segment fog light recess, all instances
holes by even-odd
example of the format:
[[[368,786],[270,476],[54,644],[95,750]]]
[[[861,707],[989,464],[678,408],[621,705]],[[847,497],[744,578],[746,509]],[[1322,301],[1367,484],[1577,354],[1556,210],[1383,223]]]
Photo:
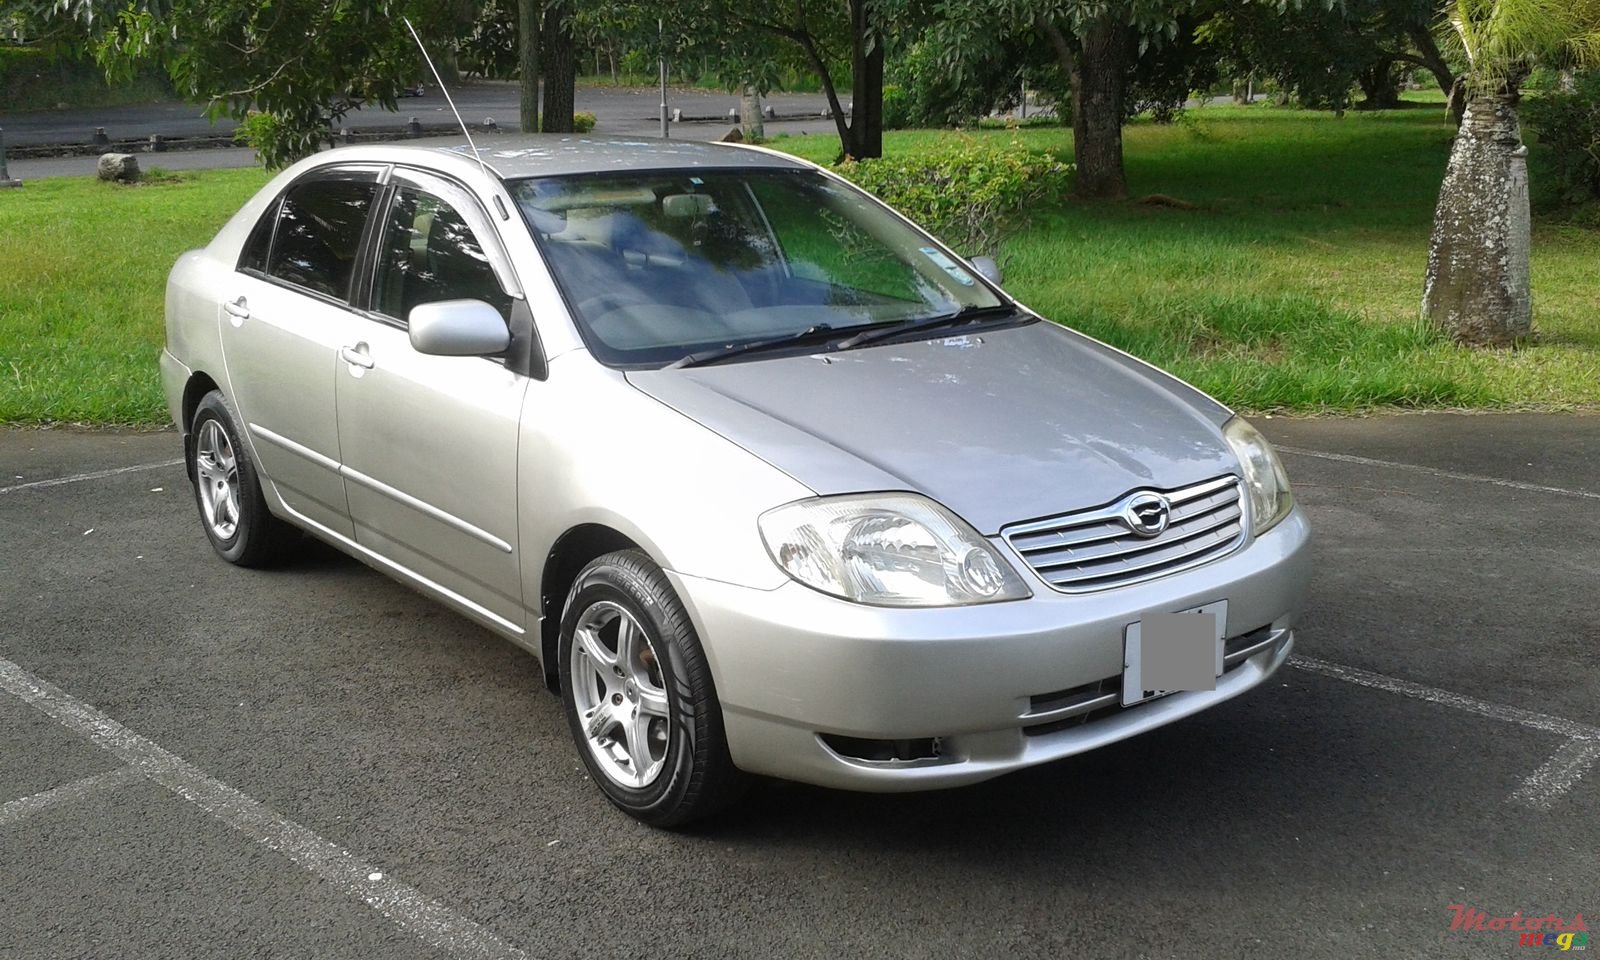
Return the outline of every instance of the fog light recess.
[[[942,759],[942,738],[938,737],[903,739],[869,739],[830,734],[819,734],[820,738],[827,747],[843,758],[870,763],[898,763],[936,761]]]

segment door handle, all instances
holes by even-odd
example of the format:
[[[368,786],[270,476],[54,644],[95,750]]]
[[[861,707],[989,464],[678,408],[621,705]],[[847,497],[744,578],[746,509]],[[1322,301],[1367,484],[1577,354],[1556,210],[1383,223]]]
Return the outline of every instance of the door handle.
[[[238,322],[249,318],[251,314],[248,308],[247,298],[240,296],[236,300],[223,302],[223,311],[232,318],[237,326]]]
[[[343,361],[353,366],[365,369],[372,369],[375,365],[373,360],[367,352],[368,348],[364,341],[353,346],[343,346],[340,350],[340,356]]]

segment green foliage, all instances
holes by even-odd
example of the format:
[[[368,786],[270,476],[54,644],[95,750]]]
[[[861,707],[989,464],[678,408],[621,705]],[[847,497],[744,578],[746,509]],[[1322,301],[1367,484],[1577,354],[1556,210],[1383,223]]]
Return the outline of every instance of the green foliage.
[[[1128,171],[1141,189],[1190,202],[1196,209],[1144,204],[1038,203],[1025,227],[1008,232],[999,248],[1008,290],[1046,317],[1083,331],[1177,374],[1228,403],[1245,409],[1348,410],[1377,406],[1451,406],[1517,408],[1600,408],[1600,312],[1594,311],[1594,263],[1600,263],[1600,231],[1537,220],[1532,265],[1539,341],[1514,351],[1476,351],[1438,339],[1417,324],[1417,268],[1426,251],[1439,182],[1449,149],[1448,125],[1439,111],[1416,109],[1350,114],[1343,120],[1303,110],[1211,105],[1168,127],[1136,120],[1125,131]],[[1058,127],[988,132],[905,131],[886,134],[885,153],[892,157],[941,151],[953,142],[1021,140],[1030,150],[1059,152],[1070,148],[1071,130]],[[783,139],[781,147],[819,161],[829,159],[835,146],[812,136]]]
[[[1197,91],[1207,90],[1221,80],[1216,52],[1196,36],[1202,20],[1193,14],[1186,13],[1176,18],[1178,29],[1172,36],[1158,35],[1152,39],[1137,41],[1145,48],[1142,55],[1133,58],[1128,68],[1124,98],[1124,115],[1128,120],[1147,112],[1159,123],[1171,123],[1181,115],[1190,96]]]
[[[914,126],[911,110],[909,94],[898,85],[893,83],[886,83],[883,89],[883,125],[885,130],[904,129]]]
[[[597,121],[596,115],[591,112],[581,111],[574,113],[573,128],[576,133],[584,134],[590,132],[595,128]]]
[[[16,47],[0,45],[0,103],[8,110],[54,109],[62,107],[101,106],[154,102],[172,99],[173,91],[170,81],[158,71],[146,69],[114,86],[108,84],[103,70],[81,51],[49,45],[42,47]]]
[[[516,77],[518,68],[517,0],[483,0],[479,5],[477,18],[470,31],[457,45],[457,60],[462,73],[495,79],[511,79]]]
[[[1006,234],[1001,249],[1009,289],[1036,310],[1187,378],[1223,401],[1248,410],[1347,410],[1380,405],[1600,409],[1600,314],[1594,310],[1594,269],[1600,261],[1600,230],[1537,222],[1532,259],[1540,339],[1516,351],[1474,351],[1433,338],[1416,324],[1416,267],[1425,252],[1438,184],[1448,150],[1447,124],[1435,109],[1376,112],[1335,121],[1323,114],[1219,105],[1192,112],[1181,127],[1133,122],[1126,135],[1129,170],[1147,189],[1191,201],[1197,210],[1146,205],[1039,202],[1028,223]],[[35,179],[0,201],[0,422],[163,423],[166,418],[155,358],[161,346],[163,281],[178,253],[202,245],[267,179],[261,170],[215,170],[178,183],[127,188],[84,177]],[[973,146],[1054,154],[1070,149],[1071,130],[1054,127],[988,132],[904,131],[887,135],[886,152],[894,158],[938,154]],[[826,163],[839,148],[828,136],[779,136],[782,148]],[[106,243],[136,223],[138,243]]]
[[[1541,65],[1554,66],[1600,63],[1600,0],[1448,0],[1446,14],[1455,45],[1468,63],[1467,81],[1482,92],[1516,89],[1532,68]]]
[[[972,139],[957,139],[935,150],[862,161],[845,160],[834,169],[890,204],[905,215],[932,230],[957,249],[969,255],[994,252],[1006,229],[1017,225],[1031,205],[1065,196],[1072,167],[1050,154],[1030,152],[1016,139],[1002,147]]]
[[[265,151],[270,152],[274,149],[273,144],[280,143],[292,138],[292,133],[284,129],[284,121],[278,116],[257,111],[251,111],[237,121],[232,138],[237,142],[251,147],[259,153]]]
[[[931,33],[910,44],[886,64],[887,80],[897,88],[897,123],[890,125],[886,89],[885,128],[961,126],[971,124],[997,107],[1008,106],[1018,100],[1020,79],[1016,62],[1000,55],[969,61],[965,66],[962,82],[957,83],[936,37]]]
[[[251,0],[58,0],[61,17],[88,23],[99,60],[115,76],[126,76],[145,63],[164,67],[180,96],[207,104],[208,115],[244,119],[253,109],[274,119],[256,122],[251,141],[265,165],[276,168],[308,155],[330,140],[331,128],[349,111],[365,104],[395,110],[401,89],[425,75],[417,49],[401,18],[409,16],[423,36],[452,38],[465,28],[458,5],[418,0],[276,0],[268,5]]]
[[[1538,140],[1534,157],[1540,168],[1534,179],[1545,205],[1571,208],[1600,201],[1600,68],[1575,73],[1570,90],[1559,85],[1523,100],[1522,118]]]

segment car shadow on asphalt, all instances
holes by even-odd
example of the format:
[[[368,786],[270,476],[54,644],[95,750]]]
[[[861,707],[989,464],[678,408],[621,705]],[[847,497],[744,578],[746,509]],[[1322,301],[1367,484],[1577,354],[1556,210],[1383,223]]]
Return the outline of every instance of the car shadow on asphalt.
[[[1358,859],[1386,862],[1409,855],[1421,859],[1483,846],[1486,831],[1503,836],[1506,818],[1525,819],[1525,812],[1507,803],[1507,796],[1556,744],[1550,737],[1486,720],[1459,718],[1448,711],[1289,669],[1255,693],[1182,722],[1083,755],[967,788],[915,794],[858,794],[763,781],[743,804],[703,831],[721,844],[831,848],[842,855],[891,857],[937,851],[974,869],[1004,872],[1030,862],[1100,875],[1140,865],[1157,870],[1172,862],[1227,864],[1227,872],[1292,872],[1302,857],[1328,864]]]

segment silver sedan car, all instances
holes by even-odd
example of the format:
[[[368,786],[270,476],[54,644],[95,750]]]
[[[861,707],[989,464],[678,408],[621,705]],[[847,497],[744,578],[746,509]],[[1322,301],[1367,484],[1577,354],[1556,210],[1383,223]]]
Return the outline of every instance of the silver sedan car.
[[[563,700],[578,754],[611,802],[649,824],[678,825],[724,807],[753,774],[875,792],[964,785],[1108,744],[1209,708],[1263,682],[1287,659],[1308,575],[1308,527],[1273,449],[1249,424],[1197,390],[1106,345],[1040,318],[1003,293],[993,261],[965,258],[827,170],[759,147],[531,136],[470,149],[383,145],[330,150],[287,169],[242,208],[207,247],[183,254],[169,277],[162,371],[171,414],[181,430],[203,530],[224,560],[249,567],[284,560],[306,533],[335,546],[528,649]]]

